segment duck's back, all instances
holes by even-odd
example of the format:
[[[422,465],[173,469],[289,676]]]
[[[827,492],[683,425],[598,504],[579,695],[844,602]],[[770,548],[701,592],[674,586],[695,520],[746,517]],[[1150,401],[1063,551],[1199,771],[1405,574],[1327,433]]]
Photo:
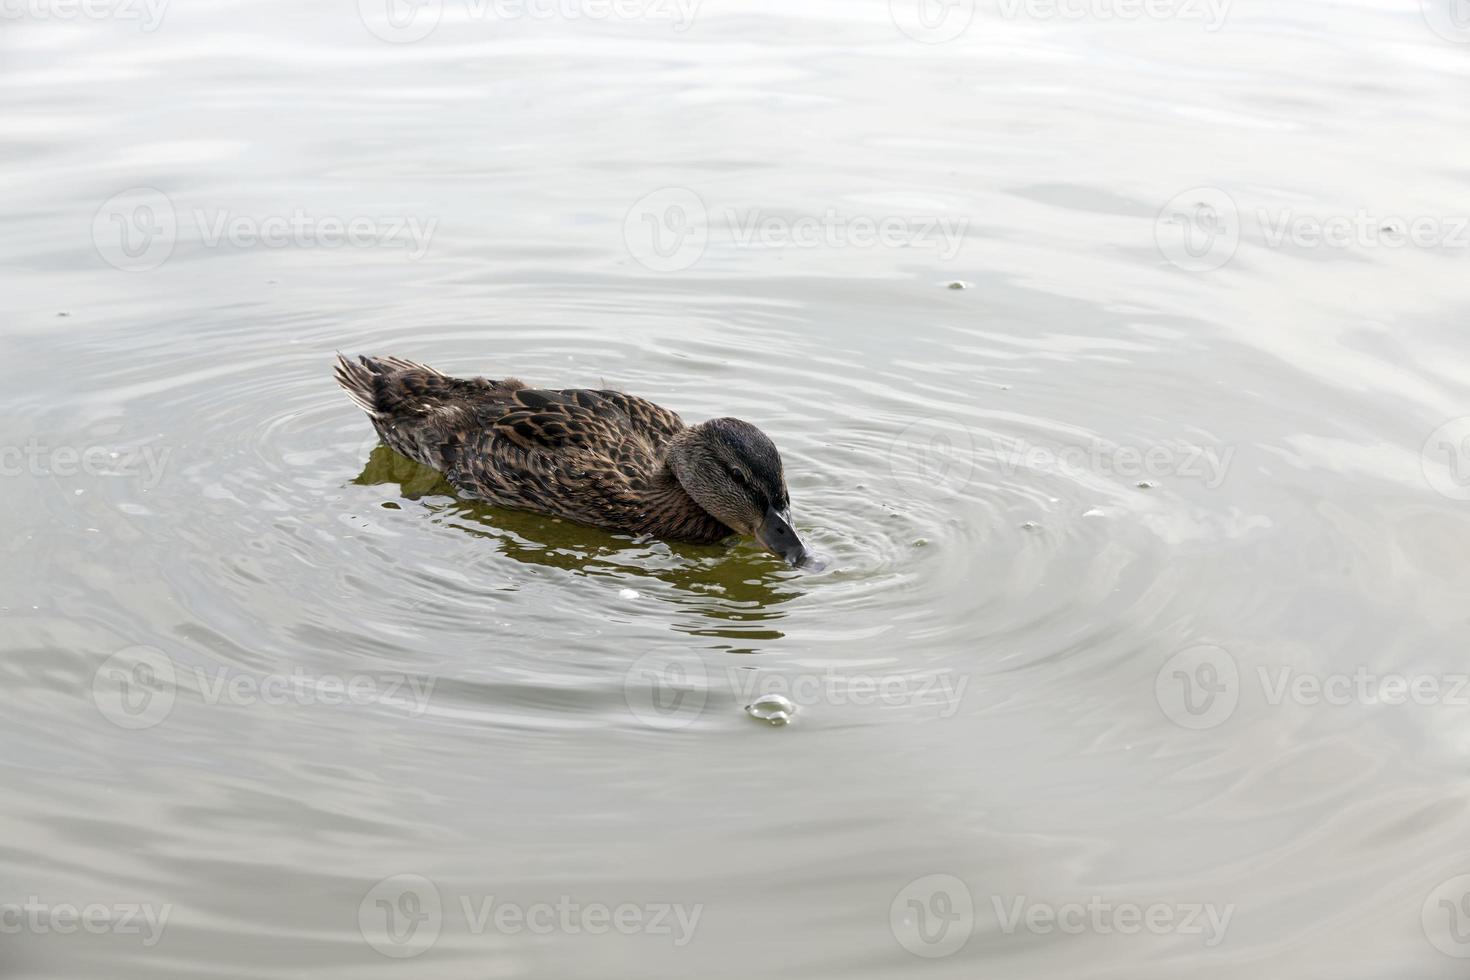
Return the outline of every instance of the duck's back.
[[[390,357],[360,357],[356,363],[340,357],[335,375],[354,401],[368,413],[382,438],[394,451],[439,470],[464,491],[497,504],[555,514],[575,521],[632,530],[640,523],[648,496],[661,476],[666,445],[685,426],[678,415],[644,399],[617,391],[584,389],[533,389],[516,379],[453,378],[418,363]]]

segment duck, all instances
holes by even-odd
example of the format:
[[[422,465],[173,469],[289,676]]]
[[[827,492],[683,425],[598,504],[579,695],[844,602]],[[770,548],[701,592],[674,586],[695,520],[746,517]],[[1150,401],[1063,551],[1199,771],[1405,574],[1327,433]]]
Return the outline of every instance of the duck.
[[[614,532],[699,544],[714,544],[736,535],[749,537],[793,567],[802,565],[810,554],[794,527],[781,456],[770,438],[750,422],[724,416],[688,426],[678,414],[641,397],[614,390],[534,388],[515,378],[452,377],[420,363],[392,356],[360,356],[352,361],[338,352],[334,373],[338,383],[367,415],[382,441],[395,452],[440,472],[463,494],[499,506],[539,513]]]

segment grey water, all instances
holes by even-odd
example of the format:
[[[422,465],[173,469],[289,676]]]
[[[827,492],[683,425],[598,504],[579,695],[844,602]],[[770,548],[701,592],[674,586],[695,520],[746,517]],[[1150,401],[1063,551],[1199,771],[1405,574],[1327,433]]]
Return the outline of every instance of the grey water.
[[[608,977],[1455,978],[1470,955],[1470,344],[1470,13],[1449,0],[954,0],[525,0],[91,0],[12,0],[0,7],[0,540],[0,976],[21,978]],[[451,373],[634,391],[695,420],[730,414],[758,424],[782,449],[798,526],[829,567],[795,572],[746,542],[702,548],[617,535],[463,500],[439,475],[389,453],[330,377],[335,351],[409,356]],[[744,710],[767,694],[791,701],[789,725],[769,725]]]

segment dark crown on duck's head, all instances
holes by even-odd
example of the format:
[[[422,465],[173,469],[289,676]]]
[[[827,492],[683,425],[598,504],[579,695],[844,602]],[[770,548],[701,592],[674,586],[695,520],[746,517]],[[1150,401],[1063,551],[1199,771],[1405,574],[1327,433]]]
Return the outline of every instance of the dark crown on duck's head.
[[[790,505],[780,455],[771,440],[755,426],[735,418],[717,418],[684,430],[670,444],[667,461],[685,492],[706,511],[736,532],[756,537],[765,547],[794,564],[801,562],[807,551],[791,526]]]

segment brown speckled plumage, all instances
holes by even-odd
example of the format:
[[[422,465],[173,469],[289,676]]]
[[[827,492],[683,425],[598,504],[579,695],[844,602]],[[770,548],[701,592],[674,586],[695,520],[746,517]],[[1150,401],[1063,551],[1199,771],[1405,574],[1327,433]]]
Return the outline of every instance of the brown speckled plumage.
[[[776,449],[752,425],[727,418],[688,428],[678,415],[642,398],[611,390],[530,388],[516,379],[451,378],[424,365],[393,357],[361,357],[355,362],[339,356],[335,377],[356,403],[366,411],[383,440],[394,451],[436,469],[467,494],[503,506],[539,512],[611,530],[699,543],[717,542],[737,531],[751,535],[768,510],[789,516],[786,490]],[[718,519],[690,495],[685,484],[730,522]]]

